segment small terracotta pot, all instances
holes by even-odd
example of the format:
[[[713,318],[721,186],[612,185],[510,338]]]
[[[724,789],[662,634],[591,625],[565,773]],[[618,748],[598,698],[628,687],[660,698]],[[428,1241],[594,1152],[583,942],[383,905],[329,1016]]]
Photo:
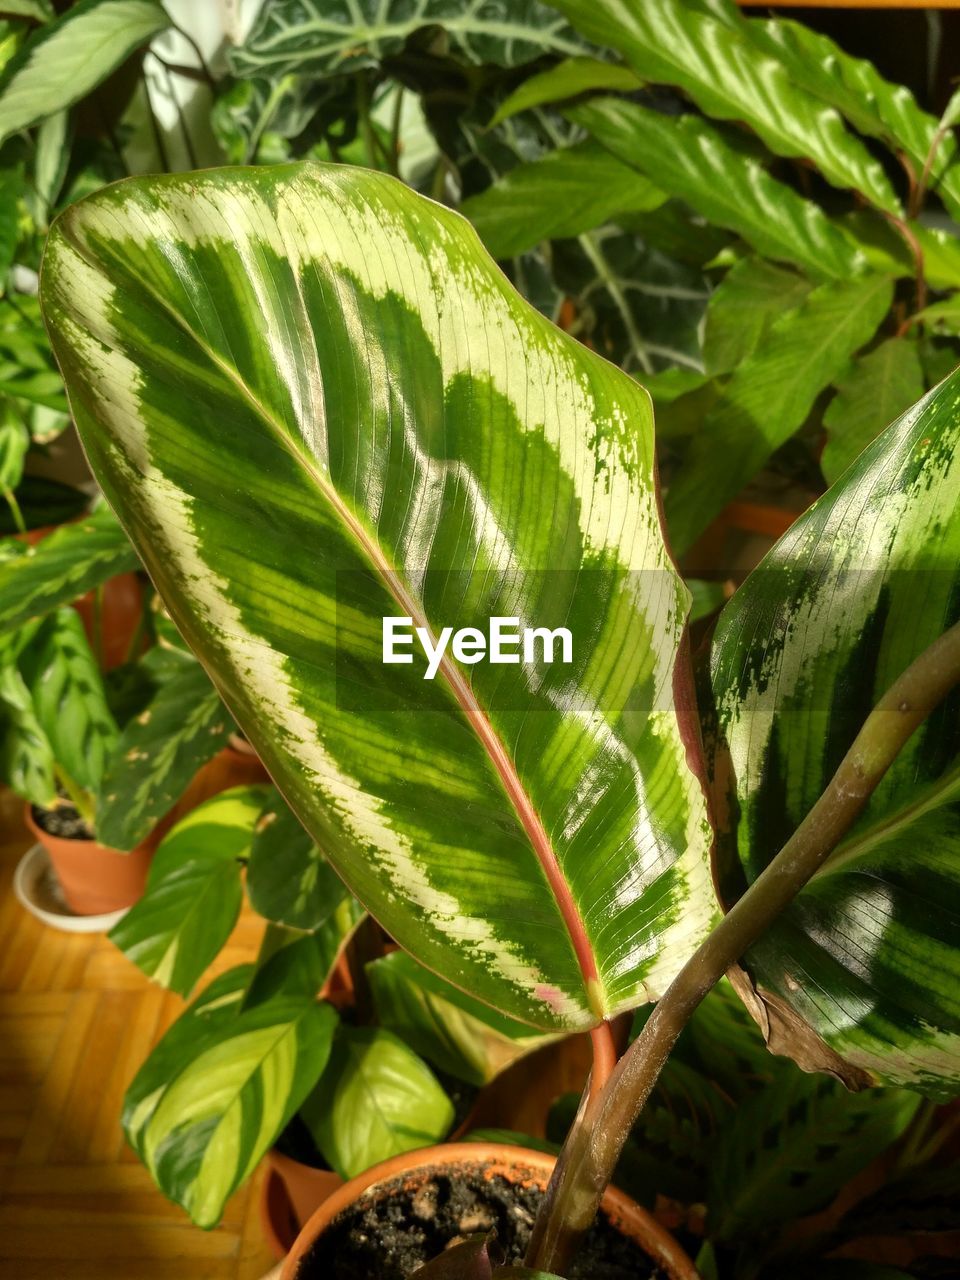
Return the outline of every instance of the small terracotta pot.
[[[154,835],[128,853],[116,851],[91,839],[69,839],[52,835],[38,826],[28,803],[25,813],[25,822],[32,835],[47,851],[68,906],[76,915],[99,915],[130,907],[142,897],[156,840]]]
[[[278,1258],[285,1257],[303,1227],[327,1198],[343,1185],[341,1177],[333,1171],[309,1166],[271,1149],[266,1156],[267,1172],[263,1182],[260,1205],[262,1225],[266,1237]]]
[[[466,1167],[488,1179],[499,1176],[516,1185],[546,1187],[556,1160],[549,1154],[499,1143],[453,1143],[409,1152],[372,1167],[337,1190],[317,1209],[298,1237],[285,1262],[280,1280],[297,1280],[301,1263],[315,1242],[339,1214],[353,1206],[361,1197],[381,1198],[401,1189],[409,1190],[441,1172]],[[610,1187],[605,1193],[600,1207],[612,1226],[632,1241],[672,1280],[700,1280],[691,1260],[672,1236],[648,1212],[616,1188]]]

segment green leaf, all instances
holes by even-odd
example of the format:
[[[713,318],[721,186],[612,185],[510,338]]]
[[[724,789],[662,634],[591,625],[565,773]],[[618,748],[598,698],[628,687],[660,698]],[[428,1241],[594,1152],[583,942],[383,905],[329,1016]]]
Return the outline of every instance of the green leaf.
[[[183,1207],[200,1227],[215,1227],[231,1194],[250,1174],[295,1113],[327,1063],[337,1018],[333,1009],[308,997],[280,996],[251,1007],[240,1008],[250,970],[241,967],[220,976],[173,1025],[146,1060],[126,1094],[123,1121],[126,1135],[164,1193]]]
[[[0,142],[79,101],[88,94],[134,51],[171,24],[161,4],[153,0],[82,0],[58,19],[39,29],[7,65],[0,80]]]
[[[719,609],[724,604],[727,597],[727,588],[724,582],[709,581],[700,579],[686,578],[685,582],[691,593],[692,599],[690,614],[691,623],[708,617]]]
[[[20,232],[18,203],[23,190],[23,182],[21,174],[15,170],[1,170],[0,175],[0,292],[6,292],[7,277],[15,257]]]
[[[325,1159],[345,1179],[352,1178],[378,1162],[407,1151],[434,1144],[446,1136],[454,1120],[453,1106],[426,1064],[398,1038],[387,1031],[375,1028],[340,1026],[335,1038],[329,1063],[319,1082],[300,1111]]]
[[[21,417],[10,402],[4,399],[0,404],[0,490],[11,491],[17,487],[22,477],[24,460],[30,444],[30,437]]]
[[[839,228],[829,220],[819,207],[769,175],[759,160],[730,144],[719,131],[697,116],[668,116],[634,103],[612,98],[605,98],[568,109],[565,114],[623,161],[651,177],[672,196],[681,198],[712,222],[738,233],[754,247],[770,257],[797,264],[816,277],[845,280],[863,270],[866,260]]]
[[[1,10],[4,14],[36,19],[41,22],[47,22],[55,16],[52,0],[4,0]]]
[[[229,51],[230,69],[239,77],[269,76],[272,80],[292,72],[321,78],[378,66],[386,57],[401,52],[408,38],[427,26],[441,27],[450,51],[471,63],[517,66],[551,53],[573,56],[584,52],[583,44],[563,21],[536,0],[511,0],[508,6],[483,0],[471,0],[452,9],[444,0],[417,0],[416,7],[402,0],[275,0],[264,7],[243,44]]]
[[[247,888],[251,904],[257,912],[268,920],[292,929],[313,932],[321,928],[333,915],[344,899],[344,886],[324,856],[279,794],[274,791],[258,820],[251,849],[247,875]]]
[[[894,213],[900,211],[897,199],[879,163],[872,158],[864,145],[847,131],[839,114],[799,87],[781,63],[758,48],[739,24],[733,26],[678,0],[647,0],[626,10],[618,0],[551,0],[552,7],[559,10],[582,34],[599,45],[618,50],[640,78],[684,90],[709,117],[747,122],[776,155],[810,159],[834,186],[857,190],[875,205]]]
[[[814,289],[799,306],[779,317],[770,327],[762,346],[734,372],[723,395],[693,440],[682,467],[665,496],[667,519],[675,552],[682,554],[765,462],[767,458],[803,424],[820,392],[834,381],[857,350],[870,340],[890,307],[893,284],[884,277],[874,276],[847,284],[829,283]]]
[[[403,952],[396,951],[369,964],[366,969],[379,1024],[395,1034],[445,1074],[478,1086],[486,1084],[509,1064],[546,1043],[544,1035],[532,1035],[529,1027],[489,1009],[427,970]]]
[[[214,686],[199,663],[189,662],[161,685],[147,707],[128,722],[112,755],[103,781],[97,817],[98,835],[102,842],[118,849],[131,849],[143,840],[178,800],[197,771],[225,745],[232,729],[232,722]]]
[[[0,777],[14,792],[33,804],[48,808],[55,803],[57,794],[54,773],[54,755],[48,739],[38,721],[30,693],[17,667],[5,655],[0,670]]]
[[[808,1077],[795,1072],[740,1104],[711,1151],[708,1231],[712,1240],[754,1242],[783,1224],[825,1206],[853,1176],[900,1138],[921,1103],[919,1097],[904,1090],[872,1091],[852,1095],[837,1082],[823,1077]]]
[[[45,226],[59,194],[65,178],[70,157],[69,134],[69,112],[65,110],[47,117],[38,129],[36,156],[34,167],[34,186],[36,199],[39,203],[40,225]]]
[[[957,567],[960,562],[960,413],[960,374],[956,372],[879,436],[823,498],[801,516],[725,607],[716,628],[711,653],[711,680],[716,713],[712,766],[718,809],[731,815],[730,834],[719,841],[721,883],[728,901],[762,870],[818,798],[875,702],[912,660],[960,616]],[[855,827],[765,938],[748,952],[744,965],[773,1025],[785,1030],[781,1051],[815,1050],[823,1059],[837,1053],[867,1078],[943,1094],[960,1081],[960,807],[960,699],[954,694],[915,734],[882,781]]]
[[[114,575],[137,568],[140,562],[128,539],[108,508],[102,504],[93,513],[74,523],[65,525],[33,547],[23,556],[0,563],[0,633],[12,630],[32,618],[46,614],[61,605],[72,601]]]
[[[602,89],[629,92],[641,88],[644,84],[629,67],[587,56],[565,58],[555,66],[531,76],[503,101],[492,118],[489,127],[493,128],[512,116],[530,108],[575,97],[581,94]]]
[[[713,921],[706,806],[672,693],[688,597],[666,551],[658,521],[649,397],[633,380],[552,326],[516,295],[463,219],[380,174],[344,166],[299,165],[131,181],[106,188],[62,214],[47,243],[43,303],[89,459],[138,546],[179,629],[215,676],[227,704],[305,827],[355,895],[414,958],[499,1010],[543,1030],[580,1028],[658,994]],[[449,657],[430,681],[423,664],[383,664],[383,617],[401,615],[435,630],[517,615],[529,626],[565,626],[577,637],[572,664],[461,665]]]
[[[489,251],[497,258],[512,257],[546,239],[571,238],[609,222],[619,213],[650,210],[664,203],[666,196],[653,183],[595,142],[587,141],[546,154],[534,163],[517,166],[484,192],[464,201],[460,210],[473,223]]]
[[[921,397],[924,390],[924,376],[917,342],[906,337],[895,337],[886,340],[872,351],[856,360],[837,383],[837,393],[828,407],[823,419],[828,438],[821,460],[824,475],[829,483],[834,483],[872,440],[890,423]]]
[[[168,989],[187,995],[226,942],[238,915],[242,899],[241,862],[249,852],[254,824],[265,800],[266,788],[262,786],[232,788],[213,797],[192,811],[171,830],[158,847],[151,866],[145,895],[110,932],[110,938],[147,976]]]
[[[735,264],[712,294],[707,306],[703,348],[706,368],[712,376],[733,371],[757,350],[773,322],[782,314],[800,306],[813,287],[810,281],[794,272],[759,258],[747,257]]]
[[[938,120],[919,108],[912,93],[905,86],[885,80],[870,61],[851,57],[827,36],[792,20],[778,19],[748,21],[746,28],[750,41],[778,60],[795,84],[841,111],[859,132],[882,139],[895,154],[904,153],[917,179],[923,174],[931,150],[937,142]],[[949,136],[942,138],[930,170],[931,185],[954,217],[960,216],[960,176],[952,166],[956,156],[956,140]]]
[[[61,607],[43,622],[20,661],[21,670],[32,698],[38,722],[51,745],[56,761],[73,781],[87,791],[96,792],[108,758],[117,738],[117,726],[108,706],[102,677],[89,644],[79,615],[70,607]]]

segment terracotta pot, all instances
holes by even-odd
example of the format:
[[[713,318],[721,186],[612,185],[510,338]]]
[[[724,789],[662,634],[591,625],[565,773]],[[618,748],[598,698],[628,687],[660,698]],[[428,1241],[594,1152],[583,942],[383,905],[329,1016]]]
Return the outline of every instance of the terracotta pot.
[[[28,803],[24,820],[33,837],[43,845],[50,858],[68,906],[76,915],[99,915],[130,907],[142,896],[153,852],[157,842],[156,833],[128,854],[102,845],[94,840],[68,839],[51,835],[37,824]]]
[[[337,1216],[364,1196],[378,1198],[398,1189],[396,1183],[407,1190],[444,1171],[466,1166],[488,1178],[499,1176],[517,1185],[546,1187],[555,1163],[553,1155],[499,1143],[453,1143],[410,1152],[378,1164],[336,1190],[315,1212],[298,1237],[285,1262],[280,1280],[298,1280],[301,1260]],[[687,1254],[653,1216],[616,1188],[610,1187],[605,1193],[600,1208],[613,1226],[640,1247],[670,1280],[699,1280],[698,1274]]]
[[[327,1198],[343,1185],[343,1180],[334,1171],[314,1168],[271,1149],[266,1156],[267,1172],[262,1184],[260,1207],[262,1226],[269,1244],[278,1258],[286,1256],[303,1227]]]

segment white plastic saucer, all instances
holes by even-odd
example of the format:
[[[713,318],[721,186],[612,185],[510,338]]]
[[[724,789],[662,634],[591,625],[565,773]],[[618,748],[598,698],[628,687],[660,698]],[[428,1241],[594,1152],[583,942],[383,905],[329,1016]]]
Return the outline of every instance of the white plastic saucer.
[[[97,915],[77,915],[67,906],[46,850],[37,842],[26,852],[17,865],[13,882],[14,891],[21,904],[33,915],[51,927],[71,933],[85,933],[106,932],[126,914],[127,908]]]

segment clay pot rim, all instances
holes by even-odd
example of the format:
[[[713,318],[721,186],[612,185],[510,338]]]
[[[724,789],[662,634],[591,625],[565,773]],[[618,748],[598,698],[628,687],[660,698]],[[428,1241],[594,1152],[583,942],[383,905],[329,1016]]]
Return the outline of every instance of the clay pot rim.
[[[485,1142],[454,1142],[420,1149],[393,1157],[372,1167],[340,1187],[318,1208],[303,1228],[285,1261],[281,1280],[296,1280],[297,1266],[314,1242],[338,1215],[378,1187],[408,1175],[412,1177],[423,1170],[466,1164],[485,1166],[490,1175],[499,1174],[515,1182],[524,1179],[546,1185],[557,1158],[550,1153],[503,1143]],[[612,1225],[633,1241],[673,1280],[699,1280],[698,1273],[689,1257],[672,1235],[646,1210],[617,1188],[609,1186],[604,1194],[600,1207]]]
[[[33,815],[34,808],[44,812],[50,812],[39,805],[35,805],[27,800],[25,804],[25,822],[32,835],[41,843],[56,842],[74,847],[79,846],[92,846],[112,852],[120,853],[122,851],[110,849],[99,842],[95,835],[89,836],[62,836],[49,832],[38,824]]]

